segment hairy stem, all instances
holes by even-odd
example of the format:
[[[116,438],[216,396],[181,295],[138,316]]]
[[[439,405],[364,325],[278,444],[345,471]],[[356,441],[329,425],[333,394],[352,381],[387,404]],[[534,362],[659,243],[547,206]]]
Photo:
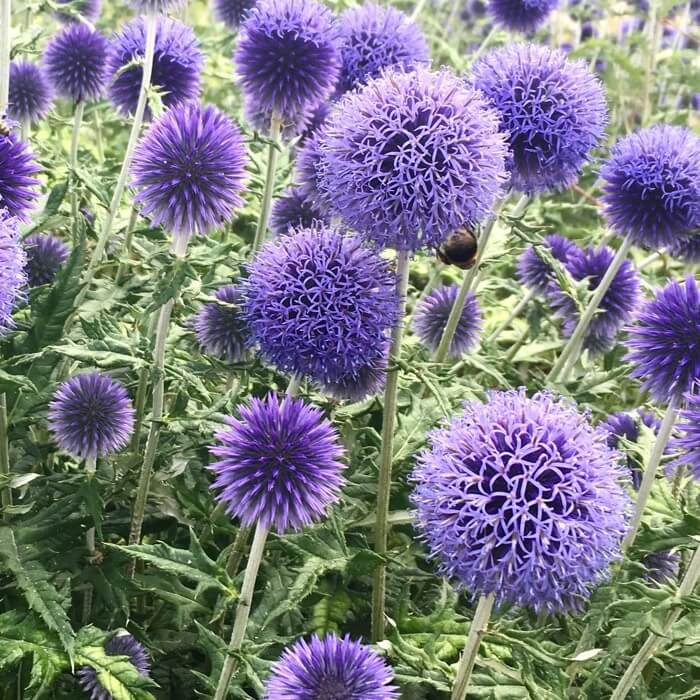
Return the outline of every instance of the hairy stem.
[[[8,428],[6,398],[5,393],[0,393],[0,475],[9,481],[3,487],[0,496],[3,510],[12,505],[12,498],[11,489],[9,483],[10,472],[9,457],[9,449]],[[6,521],[10,518],[6,511],[3,516]]]
[[[72,185],[71,190],[71,204],[73,223],[73,228],[72,226],[74,241],[77,235],[79,208],[79,202],[77,185],[78,181],[76,172],[78,161],[78,156],[79,134],[82,123],[85,104],[83,100],[75,104],[73,127],[71,135],[71,141],[69,157],[70,177]]]
[[[274,114],[271,119],[270,129],[267,165],[260,215],[258,221],[252,250],[253,254],[261,247],[266,238],[268,222],[274,189],[277,165],[280,149],[280,141],[281,119]]]
[[[239,567],[245,553],[252,528],[241,526],[238,531],[230,551],[226,567],[226,571],[231,578],[235,577],[238,572]]]

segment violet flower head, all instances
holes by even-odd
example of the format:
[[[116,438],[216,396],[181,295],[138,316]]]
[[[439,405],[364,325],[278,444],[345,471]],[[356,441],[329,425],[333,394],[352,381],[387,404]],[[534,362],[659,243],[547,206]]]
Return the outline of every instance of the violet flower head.
[[[155,226],[161,225],[174,236],[176,250],[181,250],[194,233],[204,234],[232,220],[235,210],[243,205],[242,191],[245,185],[247,156],[241,132],[229,117],[211,105],[202,106],[193,101],[172,108],[152,124],[137,146],[131,169],[132,184],[136,192],[134,199],[145,216],[150,217]]]
[[[643,388],[649,391],[654,399],[662,405],[674,399],[681,401],[684,395],[692,390],[694,385],[700,378],[700,290],[695,279],[689,274],[682,283],[673,280],[657,293],[656,297],[643,306],[637,318],[636,324],[629,329],[629,336],[625,343],[629,351],[626,359],[633,364],[631,376],[641,379]]]
[[[700,230],[687,237],[675,241],[669,249],[669,254],[673,257],[679,259],[688,264],[695,264],[700,262]]]
[[[212,0],[212,6],[215,18],[219,21],[225,24],[227,28],[233,31],[237,30],[246,17],[248,12],[255,6],[257,0]]]
[[[83,23],[70,23],[54,36],[45,49],[43,61],[47,76],[57,95],[77,102],[95,100],[103,94],[108,76],[107,65],[111,49],[109,41],[97,30]]]
[[[672,463],[672,471],[674,474],[677,467],[687,466],[695,479],[700,480],[700,394],[697,393],[700,388],[700,383],[694,387],[696,392],[686,394],[684,408],[680,411],[678,420],[675,427],[678,434],[670,440],[669,449],[679,453]]]
[[[62,383],[57,389],[49,406],[49,427],[59,447],[74,456],[84,459],[94,459],[120,450],[127,445],[133,431],[134,421],[134,409],[125,388],[120,383],[108,376],[97,372],[92,372],[75,376]]]
[[[17,304],[23,297],[26,280],[25,268],[26,264],[26,255],[19,238],[17,220],[11,217],[5,209],[0,209],[0,337],[6,331],[14,327],[12,314]]]
[[[31,124],[35,124],[44,118],[53,107],[53,90],[43,69],[38,65],[26,60],[14,60],[10,66],[10,76],[7,114],[10,119],[19,123],[27,122]]]
[[[517,263],[517,274],[521,283],[538,294],[544,294],[555,279],[553,268],[538,254],[538,246],[529,245],[520,256]],[[577,244],[564,236],[557,234],[549,234],[544,237],[543,242],[552,256],[564,265],[570,256],[580,253],[580,249]]]
[[[323,128],[322,153],[319,181],[321,192],[348,226],[376,244],[409,251],[436,246],[451,233],[464,226],[474,227],[488,216],[500,195],[506,180],[505,165],[506,149],[502,135],[498,133],[498,116],[487,107],[483,97],[448,70],[433,73],[419,66],[413,73],[392,69],[360,89],[346,94],[332,113]]]
[[[413,496],[420,528],[433,556],[438,559],[440,573],[449,576],[473,595],[495,594],[497,601],[548,612],[580,610],[593,588],[608,576],[610,563],[621,557],[620,546],[627,529],[630,500],[623,487],[623,472],[618,463],[619,455],[606,444],[607,432],[593,427],[575,405],[544,392],[528,398],[524,389],[488,393],[486,403],[467,401],[464,412],[430,436],[430,448],[421,453],[413,478],[417,485]]]
[[[562,51],[532,44],[513,44],[494,50],[476,62],[473,67],[473,85],[484,93],[499,114],[502,131],[508,136],[511,153],[511,184],[515,189],[529,194],[565,188],[575,182],[590,154],[602,138],[607,118],[607,108],[602,84],[589,70],[585,62],[568,60]]]
[[[646,569],[644,577],[648,584],[655,587],[672,584],[677,581],[681,559],[679,552],[665,550],[647,554],[641,562]]]
[[[241,25],[241,33],[234,55],[237,72],[244,95],[258,106],[253,111],[274,113],[284,120],[290,121],[330,95],[337,79],[340,65],[337,31],[331,10],[313,0],[259,0]]]
[[[200,93],[200,78],[204,60],[199,41],[190,27],[177,20],[158,15],[151,86],[160,92],[164,107],[172,107],[186,101],[196,99]],[[145,55],[146,35],[146,22],[142,16],[128,23],[113,40],[113,49],[109,62],[109,73],[111,80],[108,92],[110,100],[124,117],[134,113],[138,100],[143,71],[142,65],[137,61]],[[151,110],[147,106],[144,118],[151,120]]]
[[[413,318],[413,327],[416,334],[424,345],[432,352],[436,351],[439,345],[450,314],[459,293],[459,285],[452,285],[434,288],[416,307]],[[479,341],[482,324],[482,312],[478,301],[473,293],[468,293],[463,310],[448,350],[449,357],[458,358],[474,349]]]
[[[488,0],[487,11],[497,25],[511,31],[529,34],[537,30],[547,19],[551,13],[559,4],[559,0]]]
[[[21,222],[28,222],[28,214],[34,208],[38,193],[37,188],[40,182],[35,176],[40,170],[27,143],[23,141],[13,132],[8,135],[0,135],[0,210],[5,209],[9,217],[15,218]]]
[[[378,78],[384,69],[394,66],[409,70],[419,65],[427,65],[429,61],[429,52],[425,38],[419,26],[402,12],[390,6],[381,6],[370,3],[345,10],[339,18],[339,25],[341,41],[340,49],[342,65],[336,91],[342,93],[365,84],[369,78]]]
[[[270,230],[276,235],[281,235],[290,231],[289,229],[308,228],[318,223],[327,225],[329,222],[322,209],[316,206],[305,197],[303,190],[297,187],[290,187],[279,197],[273,203],[270,218]]]
[[[216,499],[225,505],[227,514],[238,517],[244,526],[261,525],[282,533],[290,529],[299,530],[323,517],[330,505],[338,501],[344,481],[342,474],[344,466],[339,460],[344,454],[337,431],[316,407],[306,404],[303,400],[286,397],[281,401],[272,392],[264,399],[252,398],[248,404],[240,407],[240,419],[227,418],[228,427],[216,433],[217,444],[209,449],[218,460],[209,466],[216,476],[211,488],[218,491]]]
[[[655,248],[671,246],[700,226],[700,138],[683,127],[658,125],[637,132],[623,138],[613,147],[611,157],[601,170],[601,176],[604,180],[602,200],[605,216],[611,228],[621,236],[629,235],[635,244]]]
[[[56,0],[57,4],[66,6],[66,10],[59,10],[54,13],[55,17],[62,23],[80,23],[81,17],[89,22],[94,24],[101,12],[101,0]]]
[[[299,189],[300,194],[317,208],[325,211],[328,207],[321,189],[321,170],[323,159],[323,151],[322,140],[324,136],[325,125],[308,137],[297,153],[295,164],[294,180]]]
[[[247,338],[247,330],[242,318],[242,313],[240,308],[241,296],[238,288],[234,285],[229,285],[218,289],[215,295],[217,301],[204,304],[194,318],[192,322],[196,337],[202,352],[212,355],[230,362],[238,362],[242,360],[245,353]]]
[[[328,700],[335,698],[345,700],[394,700],[399,697],[398,690],[393,684],[393,672],[387,663],[368,646],[352,640],[348,636],[341,638],[332,633],[321,639],[314,634],[308,642],[302,639],[285,650],[278,662],[274,665],[266,686],[264,700]]]
[[[42,285],[51,284],[69,256],[69,247],[60,239],[50,234],[33,234],[25,239],[23,243],[27,258],[26,270],[29,286],[33,288]]]

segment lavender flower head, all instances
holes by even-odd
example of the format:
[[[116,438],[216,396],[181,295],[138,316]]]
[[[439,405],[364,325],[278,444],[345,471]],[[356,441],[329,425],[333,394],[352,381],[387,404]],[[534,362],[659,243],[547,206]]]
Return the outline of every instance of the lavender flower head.
[[[241,297],[238,287],[231,285],[218,289],[215,295],[217,301],[204,304],[193,320],[192,324],[195,331],[196,337],[202,351],[230,362],[238,362],[243,359],[245,353],[247,337],[247,331],[243,321],[240,307]]]
[[[301,229],[266,244],[250,266],[249,276],[244,284],[245,304],[244,316],[249,325],[252,338],[258,343],[262,357],[282,371],[300,374],[322,384],[353,379],[362,368],[379,360],[384,342],[399,319],[395,276],[385,260],[355,237],[345,237],[332,228],[320,227]]]
[[[200,92],[200,77],[204,61],[199,41],[190,27],[177,20],[158,15],[151,86],[159,90],[164,107],[171,107],[198,97]],[[124,117],[136,111],[143,71],[142,65],[137,61],[145,55],[146,35],[146,22],[142,16],[128,23],[115,37],[108,67],[111,80],[108,92],[111,101]],[[151,111],[146,107],[145,118],[151,120]]]
[[[559,0],[488,0],[488,12],[496,24],[508,30],[529,34],[535,31],[544,23],[551,13],[559,4]]]
[[[54,236],[46,234],[33,234],[25,239],[23,243],[27,257],[26,270],[29,286],[34,287],[51,284],[69,256],[69,248],[63,241]]]
[[[43,60],[47,76],[59,96],[70,99],[75,102],[95,100],[101,96],[104,91],[108,77],[107,64],[110,53],[110,43],[99,31],[83,23],[70,23],[54,36],[45,49]]]
[[[664,585],[673,584],[677,579],[679,571],[681,558],[679,552],[667,551],[653,552],[645,556],[642,563],[646,570],[644,577],[648,583],[654,587],[658,587]]]
[[[695,387],[695,392],[686,394],[684,408],[680,411],[679,418],[675,426],[678,434],[670,440],[669,448],[680,453],[672,462],[673,472],[677,467],[687,466],[695,479],[700,480],[700,394],[697,393],[700,388],[698,383]]]
[[[191,102],[172,108],[152,124],[137,146],[131,169],[132,184],[136,191],[134,198],[144,215],[150,217],[155,226],[163,225],[174,236],[174,247],[181,255],[193,233],[205,234],[231,220],[235,211],[243,205],[242,192],[245,185],[247,156],[241,132],[231,119],[214,107]]]
[[[321,170],[323,159],[323,152],[322,141],[324,137],[325,124],[315,133],[309,136],[299,150],[296,157],[294,179],[301,195],[317,208],[324,211],[328,209],[328,204],[321,189]]]
[[[344,10],[339,19],[342,66],[336,90],[340,94],[365,84],[369,78],[378,78],[384,69],[394,66],[409,70],[419,65],[426,65],[429,61],[429,52],[425,38],[418,25],[401,12],[390,6],[383,7],[371,3]]]
[[[14,60],[10,66],[9,94],[7,114],[10,119],[19,123],[27,122],[31,124],[35,124],[45,117],[53,106],[53,90],[42,68],[35,64],[25,60]]]
[[[517,275],[522,284],[537,293],[544,294],[555,279],[554,272],[550,265],[539,255],[537,246],[529,245],[519,257],[517,265]],[[555,259],[565,264],[570,256],[580,252],[580,248],[571,240],[558,234],[547,234],[543,241],[549,252]]]
[[[227,28],[233,31],[237,30],[247,15],[250,9],[255,6],[257,0],[212,0],[212,5],[215,18],[219,21],[225,24]]]
[[[26,263],[26,256],[19,239],[17,221],[8,215],[7,210],[0,209],[0,336],[7,330],[14,327],[12,313],[17,303],[22,297],[26,281],[25,267]]]
[[[370,353],[370,357],[351,374],[345,375],[336,380],[325,381],[320,383],[320,389],[326,395],[338,401],[359,402],[376,395],[383,390],[386,380],[388,366],[389,344],[388,338],[381,343],[379,351]]]
[[[611,228],[621,236],[629,235],[635,244],[655,248],[671,246],[689,235],[693,229],[700,226],[700,137],[679,126],[658,125],[637,132],[622,139],[613,147],[611,157],[601,170],[601,176],[604,180],[602,200],[605,216]]]
[[[414,330],[421,341],[431,352],[435,352],[439,345],[451,311],[459,292],[459,287],[455,285],[434,288],[416,307],[413,318],[413,324]],[[473,293],[468,293],[462,313],[457,325],[454,336],[449,346],[448,355],[454,358],[458,358],[474,349],[478,343],[482,325],[482,312],[478,301]]]
[[[499,114],[502,131],[508,136],[511,152],[511,185],[526,194],[566,188],[576,181],[592,150],[602,139],[607,118],[607,111],[603,86],[583,62],[568,60],[562,51],[532,44],[513,44],[494,50],[476,62],[473,67],[473,85],[484,93]]]
[[[58,5],[65,5],[72,12],[59,10],[54,13],[56,18],[63,23],[80,23],[81,17],[89,22],[94,24],[101,12],[101,0],[56,0]]]
[[[485,219],[492,210],[505,183],[505,145],[499,132],[496,114],[487,107],[481,95],[469,88],[448,69],[435,73],[419,67],[411,73],[391,69],[359,90],[345,95],[324,125],[319,183],[322,193],[348,226],[376,244],[404,250],[416,250],[424,246],[437,246],[448,235],[464,225],[473,227]]]
[[[680,239],[673,243],[669,251],[671,256],[689,264],[695,264],[700,262],[700,230],[686,238]]]
[[[21,222],[28,222],[28,213],[33,209],[38,196],[37,187],[40,181],[35,176],[40,170],[27,143],[21,141],[15,133],[11,133],[7,136],[0,134],[0,210],[4,209],[9,217],[15,218]]]
[[[341,473],[344,467],[339,460],[344,454],[337,431],[317,408],[305,404],[303,400],[286,397],[280,402],[271,392],[265,399],[252,398],[249,404],[240,408],[240,419],[227,418],[228,427],[219,431],[215,437],[220,443],[210,448],[211,454],[219,459],[209,466],[216,476],[212,488],[219,491],[216,498],[225,505],[228,514],[239,518],[244,527],[258,523],[282,533],[290,529],[299,530],[322,517],[330,505],[338,501],[344,481]]]
[[[133,431],[134,421],[134,409],[125,388],[118,382],[107,375],[91,372],[72,377],[60,385],[49,405],[49,427],[60,447],[75,457],[92,459],[116,452],[126,446]]]
[[[606,445],[607,432],[592,426],[573,404],[544,392],[528,398],[524,389],[488,393],[487,402],[467,401],[464,412],[430,436],[431,447],[421,454],[413,478],[417,485],[413,496],[421,529],[431,552],[440,561],[439,570],[475,595],[496,594],[496,600],[541,611],[579,610],[595,586],[607,577],[610,564],[620,557],[620,543],[626,531],[630,501],[620,481],[624,475],[618,463],[619,455]]]
[[[654,399],[661,404],[674,400],[681,401],[684,394],[691,391],[696,381],[700,380],[700,290],[695,279],[688,274],[683,284],[673,280],[665,287],[659,291],[654,299],[646,303],[639,314],[636,324],[630,328],[626,344],[629,351],[627,358],[633,365],[631,376],[641,379],[643,388],[649,391]]]
[[[257,103],[256,111],[268,112],[289,121],[330,95],[337,79],[340,63],[336,28],[331,11],[314,0],[259,0],[241,25],[241,33],[234,55],[234,59],[243,92],[247,99]]]
[[[328,700],[335,698],[346,700],[393,700],[399,697],[398,690],[393,684],[393,672],[386,662],[369,647],[347,637],[341,638],[329,633],[321,640],[314,634],[308,643],[303,639],[286,649],[280,659],[274,666],[266,686],[264,700]]]
[[[306,198],[302,189],[295,187],[289,187],[284,194],[276,199],[272,207],[270,218],[270,230],[276,235],[288,233],[290,229],[305,228],[311,227],[317,223],[325,224],[329,223],[322,209],[316,206]]]

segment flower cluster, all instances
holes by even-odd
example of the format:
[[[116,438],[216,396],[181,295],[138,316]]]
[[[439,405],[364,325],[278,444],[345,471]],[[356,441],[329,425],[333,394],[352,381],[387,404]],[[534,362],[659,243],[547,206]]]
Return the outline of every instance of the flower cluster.
[[[69,256],[69,248],[62,240],[52,235],[44,234],[33,234],[25,239],[23,243],[27,258],[26,269],[29,286],[34,287],[51,283]]]
[[[555,279],[554,270],[541,256],[537,246],[529,245],[519,257],[517,265],[517,275],[522,284],[537,293],[544,294]],[[570,256],[575,255],[580,250],[576,243],[565,237],[557,234],[549,234],[544,237],[544,243],[552,257],[565,265]]]
[[[16,60],[11,63],[10,69],[8,105],[8,117],[20,123],[27,122],[31,124],[35,124],[46,116],[53,106],[53,90],[42,67],[25,60]]]
[[[203,352],[224,359],[229,362],[237,362],[243,359],[245,353],[247,338],[247,333],[240,308],[241,296],[239,289],[233,285],[228,285],[217,290],[215,296],[217,301],[204,304],[192,321],[197,340]]]
[[[12,315],[17,303],[21,299],[26,281],[25,267],[26,263],[26,258],[24,250],[20,242],[16,220],[11,217],[6,210],[0,209],[0,336],[8,329],[14,326]]]

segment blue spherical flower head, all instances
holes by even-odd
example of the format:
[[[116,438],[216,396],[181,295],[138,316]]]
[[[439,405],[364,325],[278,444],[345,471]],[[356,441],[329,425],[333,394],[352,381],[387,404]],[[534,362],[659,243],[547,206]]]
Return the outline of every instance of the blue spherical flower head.
[[[679,259],[688,264],[695,264],[700,262],[700,230],[685,238],[678,240],[670,247],[669,254],[673,257]]]
[[[151,86],[159,91],[164,106],[171,107],[198,97],[200,92],[200,79],[204,58],[199,42],[191,28],[179,21],[159,16],[157,22]],[[133,114],[137,106],[143,72],[139,59],[144,58],[146,42],[146,22],[142,16],[127,24],[114,40],[108,68],[111,80],[108,92],[111,101],[123,116]],[[151,113],[147,106],[144,118],[151,119]]]
[[[150,217],[154,226],[162,225],[174,236],[174,248],[181,253],[194,233],[204,234],[232,220],[235,210],[243,205],[242,192],[245,185],[247,156],[241,132],[231,119],[213,106],[202,106],[193,101],[172,108],[151,125],[137,147],[131,168],[132,184],[136,191],[134,198],[144,215]]]
[[[57,0],[57,4],[66,6],[66,10],[59,10],[54,13],[56,18],[63,23],[77,23],[81,22],[81,18],[89,22],[94,24],[101,12],[101,0]],[[70,11],[67,11],[69,7]]]
[[[633,364],[631,376],[641,379],[643,388],[649,391],[656,401],[663,404],[673,400],[682,401],[683,395],[691,391],[696,381],[700,380],[700,290],[695,279],[689,275],[683,283],[672,281],[657,293],[655,298],[644,305],[638,316],[636,324],[629,329],[629,336],[626,342],[629,352],[626,359]]]
[[[52,283],[57,274],[69,256],[69,248],[63,241],[54,236],[46,234],[35,234],[26,238],[23,243],[27,257],[26,270],[29,286],[35,287]]]
[[[259,524],[282,533],[290,529],[299,530],[323,517],[330,505],[338,501],[344,481],[342,476],[343,464],[339,461],[344,453],[337,431],[318,409],[306,404],[303,400],[286,397],[281,401],[271,392],[265,399],[252,398],[249,404],[240,408],[240,419],[227,418],[228,427],[215,434],[219,444],[210,448],[211,454],[219,459],[209,466],[216,476],[212,488],[218,491],[216,499],[225,505],[228,514],[239,518],[244,527]]]
[[[323,152],[322,141],[324,137],[325,124],[317,131],[309,136],[297,153],[295,164],[294,180],[299,189],[300,194],[314,206],[320,210],[326,211],[329,206],[321,189],[321,170],[323,158]]]
[[[613,147],[611,157],[601,170],[601,176],[604,180],[602,200],[605,216],[611,228],[621,236],[629,235],[635,244],[655,248],[673,245],[690,234],[694,228],[700,227],[700,138],[688,130],[680,127],[660,125],[643,129],[622,139]]]
[[[268,243],[258,254],[250,267],[249,276],[244,285],[246,319],[253,339],[259,346],[263,358],[284,372],[300,374],[322,384],[337,382],[353,376],[363,368],[381,359],[384,344],[395,324],[399,321],[395,276],[386,261],[374,250],[355,237],[346,237],[333,229],[320,226],[296,231]]]
[[[426,41],[420,28],[403,13],[390,6],[384,7],[373,4],[365,4],[345,10],[339,18],[340,46],[342,65],[336,91],[342,93],[365,84],[369,78],[378,78],[384,69],[394,66],[409,70],[419,65],[426,65],[429,61],[429,53]]]
[[[35,176],[40,170],[28,145],[19,139],[16,134],[11,133],[7,136],[0,134],[0,210],[4,209],[9,217],[18,219],[21,223],[28,221],[28,214],[33,209],[38,196],[37,187],[40,181]]]
[[[7,210],[0,209],[0,336],[7,330],[15,326],[11,315],[17,304],[22,298],[26,280],[25,268],[26,264],[26,256],[19,239],[17,221],[8,215]]]
[[[118,382],[103,374],[93,372],[75,376],[60,385],[49,405],[49,426],[58,445],[73,456],[85,459],[94,459],[120,450],[127,445],[133,431],[134,419],[134,409],[125,388]]]
[[[522,389],[488,393],[487,402],[467,401],[464,412],[430,436],[430,447],[421,454],[413,478],[417,485],[413,496],[422,533],[440,566],[439,570],[475,595],[494,594],[498,601],[548,612],[580,609],[594,587],[607,577],[611,562],[619,558],[621,541],[626,531],[630,501],[623,487],[619,455],[608,447],[606,431],[593,427],[575,405],[542,392],[529,399]]]
[[[110,42],[98,31],[84,23],[72,23],[67,25],[50,41],[45,50],[43,60],[47,76],[58,95],[76,102],[94,100],[101,96],[105,88],[108,76],[107,63],[110,52]]]
[[[485,94],[500,116],[501,129],[508,136],[511,153],[511,183],[514,189],[527,193],[533,193],[566,188],[575,182],[591,152],[603,137],[607,116],[607,110],[603,86],[582,61],[568,61],[563,52],[531,44],[514,44],[497,49],[477,61],[473,67],[473,85]]]
[[[451,311],[459,293],[459,288],[456,284],[450,286],[438,287],[431,291],[416,307],[413,318],[413,328],[420,340],[431,352],[435,352],[439,345]],[[478,343],[482,326],[482,312],[478,301],[473,293],[468,293],[462,313],[457,325],[454,336],[449,346],[448,355],[454,358],[458,358],[474,349]]]
[[[233,31],[237,30],[246,17],[248,12],[255,6],[257,0],[212,0],[212,5],[215,18],[219,21],[225,24],[227,28]]]
[[[264,693],[265,700],[328,700],[335,698],[346,700],[393,700],[399,697],[398,690],[393,684],[393,672],[386,662],[369,647],[347,637],[341,638],[332,633],[321,639],[314,635],[309,642],[300,640],[286,650],[273,668]]]
[[[681,558],[679,552],[667,551],[661,551],[657,552],[653,552],[645,556],[642,563],[646,571],[644,577],[649,585],[656,587],[672,584],[677,580],[680,566]]]
[[[472,90],[448,70],[435,73],[420,67],[410,73],[392,70],[357,91],[346,94],[332,113],[323,129],[319,185],[322,193],[349,227],[379,245],[410,251],[439,245],[448,235],[465,225],[474,227],[488,216],[501,193],[505,180],[505,144],[498,130],[497,115],[488,107],[480,94]]]
[[[244,96],[258,106],[253,111],[273,113],[283,120],[293,121],[298,114],[302,113],[330,95],[337,79],[340,63],[337,34],[332,14],[329,9],[314,0],[260,0],[247,16],[241,27],[241,33],[234,55],[234,60]]]
[[[308,228],[318,223],[323,224],[329,223],[322,209],[307,199],[303,190],[297,187],[289,187],[284,194],[276,199],[272,207],[270,218],[270,230],[276,235],[281,235],[290,231],[289,229]]]
[[[53,90],[44,72],[40,66],[25,60],[14,60],[10,66],[9,94],[7,114],[10,119],[19,123],[27,122],[31,124],[35,124],[46,116],[53,106]]]
[[[688,466],[695,479],[700,480],[700,394],[697,393],[700,388],[700,384],[697,384],[694,393],[688,393],[685,398],[686,402],[685,407],[681,410],[676,427],[678,435],[672,438],[669,445],[670,449],[680,452],[672,464],[672,470],[675,474],[676,468]]]
[[[550,265],[538,254],[538,248],[530,244],[519,257],[517,265],[517,275],[522,284],[537,293],[544,294],[555,279],[554,272]],[[576,243],[565,237],[557,234],[549,234],[544,237],[544,244],[555,259],[565,264],[570,256],[577,254],[580,250]]]
[[[529,34],[537,30],[547,19],[551,13],[559,4],[559,0],[488,0],[487,11],[497,25],[511,31]]]
[[[225,360],[229,362],[238,362],[242,360],[245,353],[247,338],[247,330],[242,318],[241,305],[241,295],[237,286],[229,285],[218,289],[215,295],[217,301],[204,304],[193,320],[192,324],[199,344],[203,352]]]

